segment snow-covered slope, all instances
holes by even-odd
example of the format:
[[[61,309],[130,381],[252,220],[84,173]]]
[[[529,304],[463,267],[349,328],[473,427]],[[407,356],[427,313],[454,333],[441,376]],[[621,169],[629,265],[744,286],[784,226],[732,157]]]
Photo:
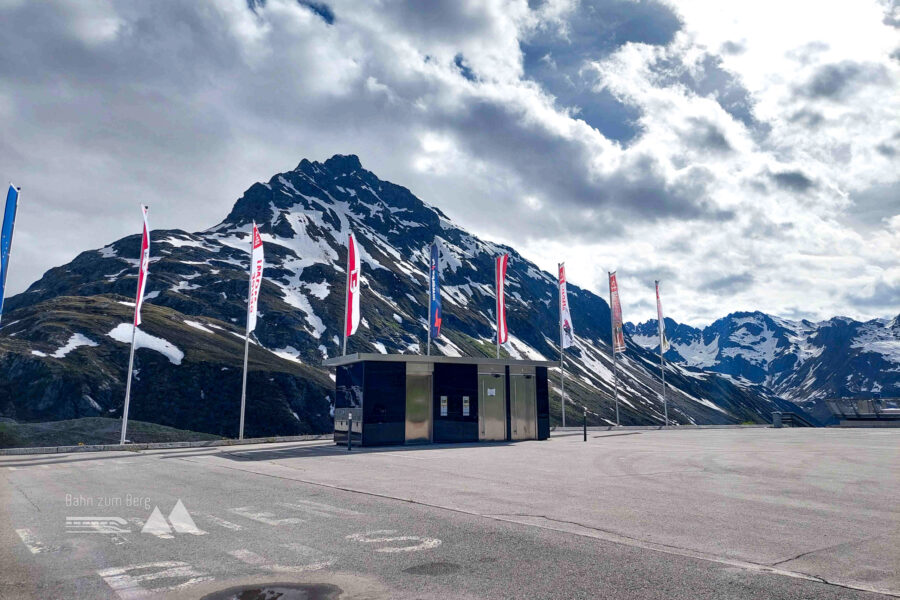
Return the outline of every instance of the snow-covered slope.
[[[200,336],[210,331],[204,317],[240,327],[245,320],[250,223],[259,223],[265,244],[266,264],[259,305],[261,313],[256,333],[262,349],[319,371],[323,359],[340,353],[346,235],[351,229],[358,237],[362,259],[362,322],[359,333],[349,340],[348,352],[422,353],[426,339],[427,247],[436,236],[443,242],[443,337],[435,341],[436,353],[451,355],[493,355],[493,256],[509,251],[508,318],[511,340],[504,351],[514,357],[558,359],[555,279],[512,249],[478,238],[453,223],[445,214],[415,197],[408,189],[382,180],[363,168],[356,156],[337,156],[322,163],[303,160],[296,168],[249,187],[222,223],[201,232],[153,231],[148,296],[152,304],[177,311],[182,324]],[[568,355],[571,418],[581,417],[580,404],[589,407],[591,422],[614,422],[612,363],[609,351],[609,308],[603,298],[570,284],[570,303],[577,325],[576,346]],[[666,380],[671,385],[669,415],[681,423],[728,423],[769,420],[772,409],[788,405],[760,386],[672,364]],[[9,300],[9,307],[21,310],[63,296],[132,295],[139,238],[132,235],[100,249],[84,252],[67,265],[53,269],[24,293]],[[629,340],[627,353],[619,363],[622,423],[660,423],[663,417],[657,361],[653,354]],[[558,372],[551,374],[552,417],[559,418]],[[153,334],[167,340],[163,332]]]

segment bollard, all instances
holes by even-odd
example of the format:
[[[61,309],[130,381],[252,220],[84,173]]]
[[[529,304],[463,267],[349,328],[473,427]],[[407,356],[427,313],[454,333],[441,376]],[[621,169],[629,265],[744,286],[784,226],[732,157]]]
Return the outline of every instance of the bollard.
[[[352,413],[348,413],[348,431],[347,450],[348,452],[352,450]]]
[[[585,407],[584,409],[583,418],[583,441],[586,442],[587,440],[587,427],[586,416],[587,412]]]

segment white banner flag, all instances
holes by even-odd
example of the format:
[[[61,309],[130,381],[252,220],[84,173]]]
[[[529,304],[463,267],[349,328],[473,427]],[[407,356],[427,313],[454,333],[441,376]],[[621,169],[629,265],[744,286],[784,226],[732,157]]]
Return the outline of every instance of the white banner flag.
[[[258,306],[258,299],[261,286],[264,266],[264,258],[263,243],[257,226],[254,221],[252,228],[252,239],[250,269],[250,278],[248,304],[247,329],[248,334],[255,330],[257,320]]]
[[[149,269],[150,247],[150,239],[148,221],[148,217],[149,207],[142,205],[143,227],[139,272],[138,286],[135,305],[134,327],[141,325],[141,312]]]
[[[661,304],[659,289],[659,281],[656,281],[656,293],[658,313],[658,324],[661,349],[662,353],[668,351],[670,345],[665,333],[665,326]]]
[[[356,331],[360,321],[360,284],[359,280],[360,272],[360,255],[356,246],[355,238],[351,232],[348,237],[348,279],[346,305],[347,309],[346,314],[345,332],[346,336],[353,335]]]
[[[560,318],[561,338],[562,348],[564,349],[574,345],[574,335],[570,311],[567,299],[567,291],[565,269],[564,263],[559,263],[559,284],[560,306]]]

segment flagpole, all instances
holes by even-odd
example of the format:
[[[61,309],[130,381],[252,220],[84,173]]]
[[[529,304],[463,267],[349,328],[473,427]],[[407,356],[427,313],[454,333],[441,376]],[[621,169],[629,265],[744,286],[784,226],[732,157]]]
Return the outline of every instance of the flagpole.
[[[253,258],[255,222],[253,222],[250,237],[250,262],[246,321],[247,327],[245,335],[245,341],[243,363],[242,389],[240,413],[239,426],[239,440],[243,440],[244,436],[246,391],[248,364],[250,325],[250,308],[253,285],[253,273],[254,269]]]
[[[130,401],[130,394],[132,381],[138,314],[142,300],[142,290],[141,288],[144,265],[143,235],[146,230],[147,240],[149,244],[150,232],[146,222],[146,214],[143,203],[140,204],[144,218],[144,225],[142,231],[142,236],[137,284],[135,307],[135,313],[133,319],[132,336],[130,352],[128,372],[126,384],[126,395],[123,409],[121,433],[120,438],[120,445],[124,445],[126,441],[127,425]]]
[[[665,426],[669,427],[669,421],[667,407],[664,362],[664,346],[663,329],[664,325],[661,320],[658,324],[658,328],[660,343],[660,363],[662,387],[662,395],[664,404],[665,422]],[[659,281],[655,280],[658,307],[660,306],[659,301]],[[658,319],[661,318],[661,314],[658,314]]]
[[[610,287],[610,302],[611,324],[611,331],[612,341],[611,345],[612,351],[613,368],[614,376],[614,393],[616,416],[616,426],[620,426],[618,395],[617,374],[617,364],[615,344],[615,329],[613,312],[612,291],[611,284]],[[611,272],[607,274],[611,277]]]
[[[561,381],[561,407],[562,427],[566,428],[565,399],[565,381],[564,358],[565,349],[564,344],[563,315],[563,294],[561,285],[558,283],[559,290],[560,328],[560,359]],[[561,266],[562,265],[558,265],[558,273]]]
[[[347,323],[349,307],[350,274],[351,268],[349,260],[350,244],[350,233],[348,233],[348,243],[347,247],[348,251],[347,270],[345,293],[345,318],[343,324],[343,340],[342,355],[346,357],[347,337]]]
[[[426,302],[428,318],[427,319],[427,350],[426,355],[430,356],[431,340],[431,321],[432,317],[431,312],[431,307],[433,295],[433,287],[434,275],[431,270],[435,267],[432,263],[432,248],[429,248],[428,263],[429,267],[428,268],[429,292],[427,302]]]
[[[137,327],[133,322],[133,328],[130,353],[126,391],[122,420],[121,434],[120,439],[120,445],[124,445],[126,441],[127,424],[128,418],[132,378],[136,333]]]

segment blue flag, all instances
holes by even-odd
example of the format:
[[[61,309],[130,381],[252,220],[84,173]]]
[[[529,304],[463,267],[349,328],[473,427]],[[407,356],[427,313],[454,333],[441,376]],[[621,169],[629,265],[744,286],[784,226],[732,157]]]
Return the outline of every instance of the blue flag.
[[[440,254],[438,244],[436,240],[431,247],[430,280],[430,301],[429,318],[431,333],[431,338],[435,339],[440,336],[441,322],[440,270]]]
[[[5,287],[8,273],[9,263],[9,258],[13,236],[19,190],[10,184],[6,201],[4,217],[2,227],[0,231],[0,316],[2,316],[3,301],[5,296]]]

